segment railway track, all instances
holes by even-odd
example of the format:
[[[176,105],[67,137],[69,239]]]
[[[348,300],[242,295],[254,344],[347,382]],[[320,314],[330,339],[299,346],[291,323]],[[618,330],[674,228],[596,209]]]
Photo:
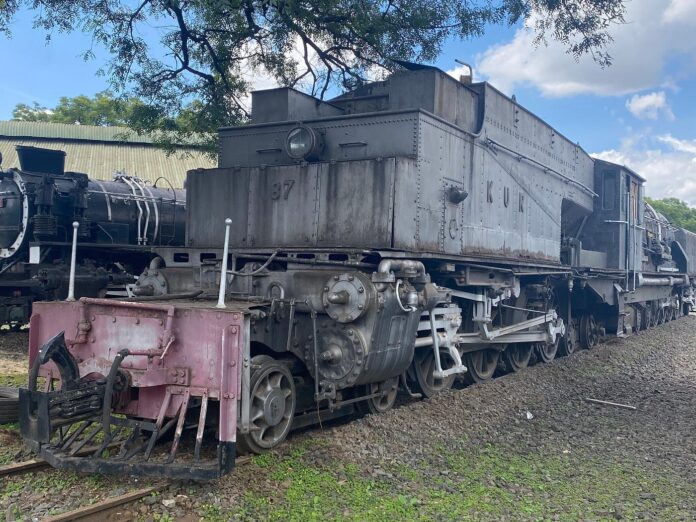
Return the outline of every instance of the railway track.
[[[45,522],[56,522],[120,520],[119,513],[124,507],[147,496],[164,490],[169,486],[168,482],[133,490],[122,495],[104,499],[89,505],[46,518]],[[0,476],[4,480],[8,477],[17,476],[25,473],[39,471],[51,467],[45,460],[33,459],[27,461],[0,466]],[[252,459],[248,455],[236,459],[235,466],[241,466],[247,464]]]

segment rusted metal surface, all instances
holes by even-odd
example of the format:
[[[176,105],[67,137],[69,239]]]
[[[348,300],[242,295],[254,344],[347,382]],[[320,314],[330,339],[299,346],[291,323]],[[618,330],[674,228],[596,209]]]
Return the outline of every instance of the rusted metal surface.
[[[339,247],[392,248],[393,211],[396,174],[403,160],[386,159],[260,168],[221,169],[209,171],[194,171],[189,174],[189,194],[194,193],[201,205],[189,205],[189,246],[220,248],[220,238],[224,236],[224,223],[202,218],[212,212],[231,217],[233,223],[230,240],[231,248]]]
[[[144,451],[146,461],[158,436],[170,429],[174,429],[174,438],[168,462],[175,462],[189,404],[212,400],[220,403],[219,457],[226,462],[234,458],[238,399],[241,389],[238,368],[243,364],[241,348],[244,342],[244,312],[233,308],[221,310],[213,307],[190,307],[185,304],[136,303],[94,299],[83,299],[78,302],[39,303],[32,318],[32,334],[30,338],[30,364],[34,364],[40,349],[60,328],[65,330],[65,346],[76,366],[81,380],[87,383],[105,379],[107,384],[102,411],[93,421],[95,429],[65,441],[62,435],[59,442],[40,441],[40,454],[54,466],[105,472],[117,469],[141,469],[143,464],[128,461]],[[101,429],[104,433],[104,445],[86,463],[66,452],[89,442]],[[153,462],[150,473],[196,478],[196,462],[188,466],[168,466]],[[121,461],[113,462],[99,458],[106,446],[131,429],[130,439],[122,440]],[[137,400],[116,390],[112,398],[110,384],[115,375],[115,363],[121,380],[138,389]],[[39,374],[48,380],[61,378],[60,370],[52,359],[40,367]],[[129,422],[112,417],[110,413],[127,415],[141,420]],[[138,444],[139,434],[151,433],[147,447]],[[201,464],[204,476],[215,476],[216,471],[207,464]],[[99,394],[99,384],[93,384],[82,393]],[[204,413],[199,416],[198,430],[201,434],[207,417]],[[40,433],[22,425],[22,435]],[[70,416],[53,420],[59,425],[71,421]],[[33,422],[25,415],[24,423]]]

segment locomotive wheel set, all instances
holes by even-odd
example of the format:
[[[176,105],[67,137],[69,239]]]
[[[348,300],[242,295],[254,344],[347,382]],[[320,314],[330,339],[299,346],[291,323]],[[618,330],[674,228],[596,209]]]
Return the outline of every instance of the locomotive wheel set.
[[[457,379],[478,383],[491,378],[498,368],[511,372],[595,345],[605,336],[625,336],[688,313],[692,309],[696,263],[696,235],[674,227],[643,202],[643,179],[629,168],[594,159],[551,127],[488,84],[457,81],[433,67],[402,63],[404,70],[325,102],[285,87],[252,93],[252,124],[220,130],[219,168],[188,172],[185,248],[156,247],[157,257],[136,283],[136,301],[82,298],[77,301],[36,303],[30,324],[30,388],[20,391],[21,432],[27,443],[52,465],[75,470],[210,479],[231,471],[237,451],[260,452],[279,446],[293,429],[356,413],[382,413],[392,408],[399,392],[428,398],[453,386]],[[99,448],[88,457],[77,457],[81,449],[99,439]],[[213,456],[203,443],[206,432],[218,442]]]

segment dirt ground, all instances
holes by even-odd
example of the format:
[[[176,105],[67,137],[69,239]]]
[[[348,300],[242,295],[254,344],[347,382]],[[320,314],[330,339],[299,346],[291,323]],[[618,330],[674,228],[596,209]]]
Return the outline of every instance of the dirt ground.
[[[24,373],[27,371],[28,365],[27,351],[28,333],[24,332],[0,332],[0,375],[8,375]]]
[[[508,520],[696,520],[696,319],[693,315],[626,339],[612,342],[479,385],[453,390],[428,401],[409,401],[388,413],[295,434],[279,451],[257,457],[220,481],[204,484],[172,482],[163,492],[126,507],[116,517],[122,520]],[[131,478],[75,475],[53,469],[0,481],[0,519],[38,519],[151,483]],[[0,431],[0,457],[4,462],[25,457],[14,426]],[[0,337],[0,356],[25,368],[21,353],[5,344],[18,342],[9,335]],[[588,403],[587,397],[636,406],[631,410]]]

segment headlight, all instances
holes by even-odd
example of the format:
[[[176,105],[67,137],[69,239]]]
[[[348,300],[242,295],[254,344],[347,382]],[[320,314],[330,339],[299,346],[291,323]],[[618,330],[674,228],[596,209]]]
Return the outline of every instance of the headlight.
[[[289,156],[294,159],[315,159],[321,153],[322,145],[321,140],[311,128],[304,126],[299,126],[292,129],[288,134],[286,140],[286,150]]]

